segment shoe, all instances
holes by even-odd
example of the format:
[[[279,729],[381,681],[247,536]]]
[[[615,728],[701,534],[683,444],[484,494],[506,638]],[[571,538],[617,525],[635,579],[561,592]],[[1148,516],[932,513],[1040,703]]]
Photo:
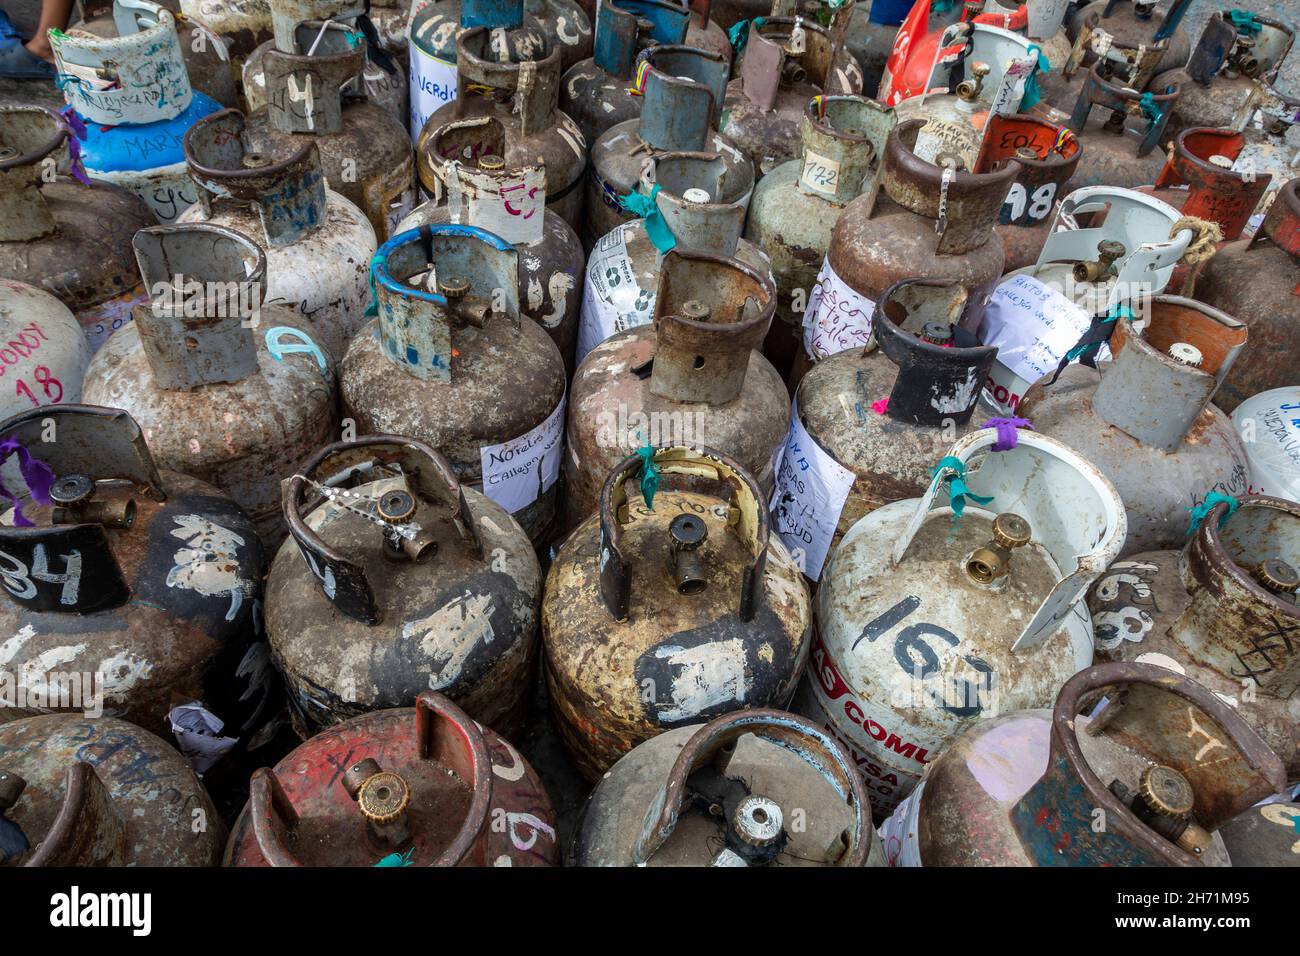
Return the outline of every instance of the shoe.
[[[30,52],[25,46],[20,43],[12,47],[0,51],[0,77],[12,79],[37,79],[54,80],[57,71],[54,65]]]

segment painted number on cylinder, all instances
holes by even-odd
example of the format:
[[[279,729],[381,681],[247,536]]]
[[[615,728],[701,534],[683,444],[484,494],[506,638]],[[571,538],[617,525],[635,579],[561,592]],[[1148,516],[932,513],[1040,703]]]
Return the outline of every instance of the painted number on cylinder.
[[[1035,223],[1045,220],[1052,210],[1057,187],[1056,183],[1051,182],[1040,185],[1030,196],[1023,184],[1013,183],[1003,206],[1001,219],[1005,223],[1014,223],[1026,218]]]

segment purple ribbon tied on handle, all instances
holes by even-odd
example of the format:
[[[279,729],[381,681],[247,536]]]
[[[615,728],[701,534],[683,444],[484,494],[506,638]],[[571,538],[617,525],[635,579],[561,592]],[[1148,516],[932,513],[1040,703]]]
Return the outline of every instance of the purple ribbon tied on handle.
[[[71,175],[85,186],[93,186],[92,181],[87,174],[81,159],[81,142],[87,138],[87,131],[84,122],[71,106],[67,106],[59,114],[68,128],[70,133],[67,142],[69,153]]]
[[[51,505],[50,492],[56,477],[49,465],[35,458],[31,454],[16,438],[10,437],[0,443],[0,465],[7,461],[11,454],[17,452],[20,472],[28,487],[32,500],[39,504]],[[4,484],[0,477],[0,495],[9,500],[13,504],[14,512],[13,522],[16,527],[34,527],[34,523],[22,513],[20,500]]]
[[[1028,419],[1016,417],[990,418],[983,427],[990,428],[995,428],[998,436],[991,450],[995,452],[1002,452],[1010,450],[1016,447],[1018,442],[1017,429],[1022,428],[1033,430],[1032,423]]]

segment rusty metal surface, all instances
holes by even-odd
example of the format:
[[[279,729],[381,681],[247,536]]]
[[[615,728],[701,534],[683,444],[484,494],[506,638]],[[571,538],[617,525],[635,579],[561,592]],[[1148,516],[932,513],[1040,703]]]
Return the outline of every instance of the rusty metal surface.
[[[748,706],[784,706],[804,665],[811,619],[808,596],[799,571],[778,539],[766,537],[765,503],[750,479],[740,480],[734,463],[717,464],[718,454],[676,449],[657,453],[662,480],[651,508],[627,485],[624,504],[608,503],[609,514],[591,516],[564,542],[549,572],[542,612],[544,647],[553,718],[561,738],[580,772],[593,782],[623,754],[661,732]],[[672,584],[668,526],[681,515],[703,524],[707,534],[701,549],[706,585],[695,593],[681,594]],[[605,531],[617,521],[624,614],[619,621],[606,602],[603,579],[613,573],[600,553],[612,547]],[[762,550],[755,574],[755,548]],[[630,470],[636,457],[622,462]]]
[[[89,866],[122,865],[166,867],[218,865],[226,830],[207,794],[184,757],[168,743],[122,720],[64,715],[46,715],[0,724],[0,769],[21,776],[28,784],[14,807],[5,814],[25,831],[32,852],[8,863],[20,865]],[[196,832],[195,821],[201,818],[205,826]]]
[[[391,853],[410,851],[413,866],[545,866],[559,863],[554,816],[549,799],[534,770],[508,742],[439,695],[426,692],[415,707],[386,710],[360,717],[328,729],[300,746],[272,769],[257,772],[252,798],[232,830],[224,860],[226,866],[372,866]],[[344,785],[343,767],[354,767],[369,758],[384,771],[399,776],[409,790],[409,805],[401,815],[405,836],[392,840],[368,822]]]
[[[1300,804],[1283,802],[1267,804],[1250,809],[1223,827],[1220,833],[1235,866],[1252,867],[1264,866],[1277,867],[1294,867],[1300,864],[1300,841],[1295,828],[1295,820],[1300,817]]]

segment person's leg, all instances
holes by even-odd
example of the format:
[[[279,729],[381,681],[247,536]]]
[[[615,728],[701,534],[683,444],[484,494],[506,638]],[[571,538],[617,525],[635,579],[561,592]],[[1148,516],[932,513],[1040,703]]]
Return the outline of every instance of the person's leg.
[[[42,0],[42,7],[39,25],[32,38],[25,45],[30,52],[47,61],[53,61],[53,55],[48,36],[49,29],[67,30],[75,0]]]

